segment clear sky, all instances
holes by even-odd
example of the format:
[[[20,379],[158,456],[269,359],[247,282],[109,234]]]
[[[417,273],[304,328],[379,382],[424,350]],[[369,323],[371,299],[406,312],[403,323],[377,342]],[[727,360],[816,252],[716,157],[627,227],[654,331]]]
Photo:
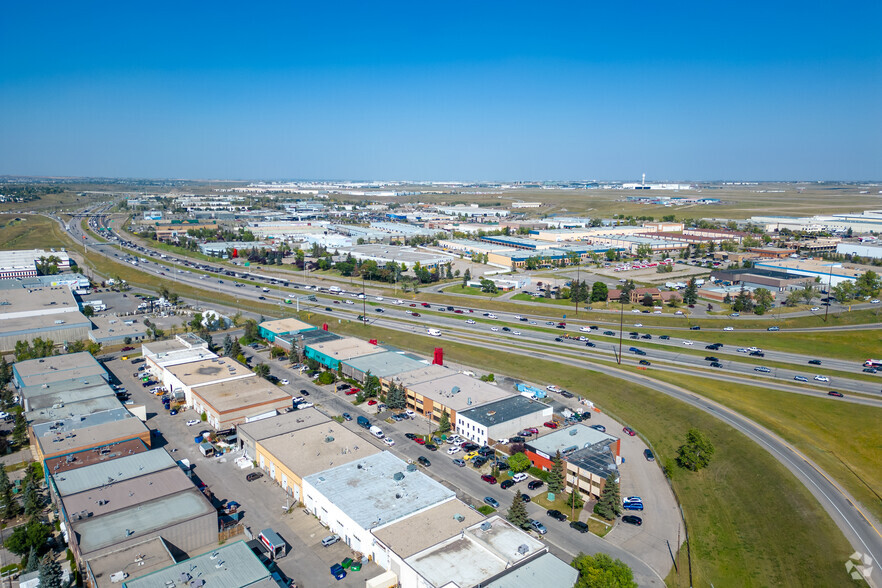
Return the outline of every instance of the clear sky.
[[[563,2],[408,1],[404,2],[66,2],[10,0],[0,7],[0,174],[255,179],[304,178],[446,180],[640,179],[703,180],[725,179],[882,180],[882,2]]]

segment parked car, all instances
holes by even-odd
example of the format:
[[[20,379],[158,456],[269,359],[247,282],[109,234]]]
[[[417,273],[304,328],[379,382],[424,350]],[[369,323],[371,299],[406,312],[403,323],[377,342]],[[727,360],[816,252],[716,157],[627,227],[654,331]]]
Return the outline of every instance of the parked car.
[[[567,521],[567,516],[558,510],[553,509],[547,511],[547,515],[559,521]]]
[[[340,537],[336,533],[326,537],[322,539],[321,543],[323,547],[328,547],[340,541]]]
[[[484,498],[484,502],[494,508],[498,509],[500,506],[499,502],[493,498],[488,496]]]
[[[574,529],[582,533],[586,533],[590,530],[586,523],[579,521],[572,521],[569,526]]]
[[[544,482],[540,480],[534,480],[530,482],[529,482],[527,486],[528,489],[533,490],[537,489],[543,486]]]
[[[464,460],[460,459],[453,459],[452,462],[459,467],[463,467],[467,464],[466,463]]]
[[[634,525],[641,526],[643,521],[641,517],[631,515],[627,515],[622,517],[622,521],[625,523]]]
[[[418,463],[419,463],[425,467],[430,467],[431,463],[427,458],[423,456],[419,456],[417,459]]]
[[[483,475],[482,474],[481,479],[485,482],[492,485],[497,483],[497,481],[495,477],[491,475]]]
[[[637,434],[632,429],[628,427],[624,427],[623,429],[623,433],[624,432],[630,436],[634,436]]]
[[[543,535],[547,533],[546,527],[540,522],[534,519],[530,520],[530,527],[538,533]]]
[[[507,479],[500,483],[500,488],[505,489],[511,488],[516,483],[511,479]]]
[[[655,460],[654,456],[651,450],[649,449],[645,449],[643,453],[646,460],[651,462]]]
[[[262,472],[251,472],[253,473],[249,473],[246,477],[246,481],[250,482],[259,479],[264,476]]]
[[[606,432],[606,428],[602,425],[598,425],[592,425],[591,427],[601,432]]]
[[[555,429],[558,428],[558,424],[552,421],[548,421],[543,424],[543,426],[544,426],[551,429]]]
[[[624,502],[622,507],[626,510],[643,511],[643,506],[642,502]]]

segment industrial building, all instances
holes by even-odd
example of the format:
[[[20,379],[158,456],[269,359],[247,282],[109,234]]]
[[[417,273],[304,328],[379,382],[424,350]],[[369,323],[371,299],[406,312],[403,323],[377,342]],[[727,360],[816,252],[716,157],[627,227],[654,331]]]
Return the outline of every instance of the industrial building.
[[[874,271],[878,268],[845,262],[828,261],[809,259],[800,259],[786,258],[788,259],[758,260],[752,265],[756,268],[780,271],[797,276],[804,276],[815,279],[825,286],[834,287],[843,282],[855,280],[869,270]]]
[[[115,392],[107,382],[105,378],[99,375],[81,378],[28,386],[17,388],[21,398],[21,403],[26,413],[52,407],[59,404],[71,404],[106,397],[116,399]]]
[[[94,316],[90,318],[93,328],[89,332],[89,340],[105,345],[128,344],[145,340],[147,336],[147,330],[142,321],[136,318],[125,318],[106,316]]]
[[[330,533],[337,533],[352,550],[372,557],[376,561],[381,551],[371,532],[455,498],[455,492],[419,471],[415,465],[409,465],[387,451],[382,452],[308,476],[303,478],[303,501],[306,509],[328,527]]]
[[[428,366],[428,361],[405,352],[389,350],[350,359],[342,362],[342,369],[344,376],[353,378],[359,381],[363,382],[368,372],[381,380],[388,380],[396,375]]]
[[[385,267],[388,263],[393,262],[406,265],[408,269],[412,269],[418,262],[421,267],[429,269],[438,267],[454,260],[453,256],[425,249],[410,247],[376,244],[368,244],[364,245],[356,245],[340,251],[341,255],[345,253],[351,254],[354,259],[361,261],[371,260],[377,263],[379,267]]]
[[[0,351],[13,350],[17,341],[31,342],[38,337],[59,344],[70,342],[87,340],[92,326],[88,319],[82,314],[71,290],[65,286],[33,288],[8,288],[0,289]]]
[[[689,246],[684,240],[672,240],[668,241],[651,237],[643,237],[636,235],[620,235],[607,233],[608,234],[594,235],[589,240],[593,244],[621,249],[630,253],[636,253],[641,246],[648,247],[653,253],[662,252],[679,251]]]
[[[217,358],[217,355],[209,350],[207,342],[193,333],[177,334],[174,339],[159,341],[143,342],[141,346],[142,356],[150,374],[158,379],[162,377],[164,369],[177,365],[209,359]]]
[[[460,411],[456,415],[454,420],[456,433],[480,445],[486,445],[501,439],[508,439],[526,428],[538,427],[543,423],[552,419],[553,413],[552,407],[521,395],[507,395],[503,398]]]
[[[386,349],[359,339],[351,337],[345,337],[333,340],[307,344],[304,348],[304,354],[308,358],[316,361],[329,370],[337,370],[341,362],[371,354],[384,352]]]
[[[511,248],[534,252],[539,252],[551,248],[555,242],[543,241],[513,236],[488,236],[480,237],[481,241],[495,245],[499,245]]]
[[[209,425],[219,430],[225,429],[246,422],[248,419],[274,415],[281,411],[291,407],[292,396],[275,385],[260,377],[251,377],[223,381],[191,388],[192,406],[197,413],[205,413]]]
[[[331,421],[328,417],[314,408],[309,408],[280,414],[271,417],[251,420],[237,427],[238,446],[251,461],[257,460],[257,444],[265,439],[294,432],[305,428]]]
[[[166,451],[159,449],[130,455],[50,476],[48,482],[51,492],[59,504],[63,533],[79,564],[84,565],[93,558],[122,550],[152,538],[161,537],[177,557],[217,544],[217,511]]]
[[[33,277],[38,275],[37,265],[42,259],[53,257],[57,259],[56,265],[59,271],[70,270],[70,256],[65,252],[47,251],[39,249],[32,250],[12,250],[0,251],[0,279],[9,279]]]
[[[231,358],[214,358],[173,365],[162,369],[161,380],[162,387],[171,392],[183,391],[187,407],[194,405],[193,391],[201,387],[224,382],[238,380],[240,385],[249,385],[241,380],[259,377],[252,371]]]
[[[52,356],[12,363],[13,384],[20,389],[35,387],[41,387],[73,380],[81,381],[93,377],[100,377],[104,383],[109,382],[110,376],[103,366],[88,352],[76,353]]]
[[[559,429],[535,439],[529,439],[525,445],[525,453],[535,467],[549,472],[552,467],[552,460],[559,451],[566,464],[565,484],[567,492],[572,492],[577,487],[584,497],[599,498],[608,476],[612,474],[619,480],[618,464],[622,463],[619,439],[582,424],[576,424],[566,428]]]
[[[877,259],[882,259],[882,245],[875,242],[864,242],[851,241],[847,242],[841,242],[836,245],[836,254],[858,256],[862,258]]]
[[[479,406],[511,395],[498,387],[464,374],[459,373],[439,365],[429,365],[412,371],[399,373],[392,379],[404,388],[407,407],[437,423],[443,413],[447,413],[451,424],[456,423],[458,412],[473,406]]]
[[[443,239],[438,241],[438,246],[446,251],[450,251],[469,255],[510,251],[510,247],[503,245],[467,239]]]
[[[151,442],[150,431],[143,422],[121,406],[114,409],[86,414],[75,414],[63,419],[35,424],[29,427],[29,435],[39,462],[56,456],[73,454],[118,443],[127,440],[139,439],[149,446]]]
[[[510,212],[500,207],[480,207],[477,205],[459,206],[436,206],[435,209],[440,213],[450,216],[476,218],[501,217],[507,217]]]
[[[275,342],[276,337],[282,337],[290,341],[292,336],[304,332],[314,330],[318,328],[294,318],[283,318],[283,319],[264,321],[258,326],[259,330],[259,336],[271,343]]]

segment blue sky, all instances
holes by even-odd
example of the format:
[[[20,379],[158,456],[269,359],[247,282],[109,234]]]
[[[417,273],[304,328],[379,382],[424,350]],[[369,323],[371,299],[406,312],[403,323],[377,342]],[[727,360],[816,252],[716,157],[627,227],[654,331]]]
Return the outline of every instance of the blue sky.
[[[882,180],[882,45],[877,41],[882,3],[643,3],[402,2],[268,3],[184,2],[124,3],[7,2],[0,11],[0,174],[243,179],[314,178],[444,180],[635,179],[713,180],[717,179]]]

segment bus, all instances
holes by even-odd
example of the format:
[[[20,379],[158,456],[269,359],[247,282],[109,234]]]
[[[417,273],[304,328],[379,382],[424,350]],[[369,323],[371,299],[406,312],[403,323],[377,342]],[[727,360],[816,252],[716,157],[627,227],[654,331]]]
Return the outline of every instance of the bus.
[[[864,368],[865,367],[872,368],[882,368],[882,360],[870,359],[863,363]]]

